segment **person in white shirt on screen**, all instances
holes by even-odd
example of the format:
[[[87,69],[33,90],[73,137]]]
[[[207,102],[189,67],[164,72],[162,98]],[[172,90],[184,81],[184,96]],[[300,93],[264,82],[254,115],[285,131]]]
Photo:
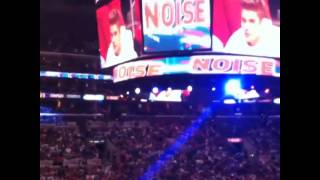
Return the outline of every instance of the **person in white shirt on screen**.
[[[224,49],[222,41],[216,36],[214,34],[212,37],[212,51],[215,52],[224,52]]]
[[[229,39],[227,43],[225,48],[225,52],[240,54],[256,55],[261,56],[280,57],[280,27],[274,26],[270,19],[266,18],[265,8],[263,0],[242,0],[241,23],[241,27],[236,31],[232,35]]]
[[[109,15],[110,29],[111,41],[108,48],[107,54],[107,58],[106,62],[107,66],[112,66],[129,60],[137,57],[137,54],[134,49],[134,43],[132,33],[131,31],[126,29],[125,26],[121,25],[120,22],[120,14],[118,10],[112,10]]]

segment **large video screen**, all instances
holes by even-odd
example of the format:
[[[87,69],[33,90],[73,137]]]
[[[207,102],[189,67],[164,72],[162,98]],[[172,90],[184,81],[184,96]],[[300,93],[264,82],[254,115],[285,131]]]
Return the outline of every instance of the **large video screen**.
[[[154,52],[177,51],[192,50],[207,49],[207,50],[211,48],[211,23],[210,0],[142,0],[143,27],[144,49],[145,52]]]
[[[138,58],[144,54],[165,54],[165,52],[184,51],[201,51],[243,55],[270,57],[280,59],[280,17],[279,0],[98,0],[97,5],[96,14],[99,39],[99,48],[101,63],[101,68],[105,68]]]
[[[101,68],[106,68],[130,60],[137,58],[140,54],[141,50],[140,50],[142,42],[141,18],[140,9],[140,1],[134,0],[101,0],[96,2],[97,9],[96,10],[97,21],[97,25],[99,40],[99,50],[100,54]]]
[[[246,55],[264,56],[269,57],[280,58],[280,0],[214,0],[213,13],[213,35],[212,39],[213,43],[212,49],[213,51]]]

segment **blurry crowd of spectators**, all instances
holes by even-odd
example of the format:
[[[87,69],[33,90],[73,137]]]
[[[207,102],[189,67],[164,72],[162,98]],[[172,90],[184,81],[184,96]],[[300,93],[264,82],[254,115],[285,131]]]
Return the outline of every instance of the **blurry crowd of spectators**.
[[[82,135],[81,134],[77,125],[64,125],[62,126],[50,125],[48,126],[41,126],[40,131],[40,179],[66,179],[70,180],[81,179],[85,178],[88,179],[93,179],[94,176],[99,174],[102,170],[102,163],[99,157],[99,151],[95,145],[95,144],[89,142],[87,138]]]
[[[158,160],[161,154],[174,143],[177,138],[193,123],[189,121],[162,122],[132,121],[111,124],[102,122],[93,122],[80,132],[77,126],[60,128],[56,127],[45,128],[41,128],[41,161],[48,160],[53,162],[52,166],[57,168],[42,168],[41,177],[52,177],[64,179],[102,179],[115,180],[138,179],[147,171],[148,167]],[[256,128],[250,129],[241,135],[242,141],[239,143],[231,143],[227,141],[228,137],[221,132],[216,124],[216,120],[206,120],[175,156],[172,156],[165,165],[154,177],[152,180],[178,180],[183,179],[200,180],[280,180],[280,149],[279,144],[280,138],[279,119],[270,119],[266,121],[264,119]],[[105,148],[99,149],[96,144],[90,143],[88,139],[98,139],[103,140]],[[79,159],[74,167],[71,165],[74,159]],[[93,165],[88,161],[93,161],[100,162]]]

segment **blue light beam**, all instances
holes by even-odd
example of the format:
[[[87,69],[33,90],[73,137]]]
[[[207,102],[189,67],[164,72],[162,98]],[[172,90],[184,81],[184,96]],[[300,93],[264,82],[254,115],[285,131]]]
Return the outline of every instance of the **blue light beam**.
[[[159,160],[158,160],[153,164],[149,166],[147,170],[140,178],[140,180],[152,180],[152,179],[170,159],[174,156],[181,150],[183,145],[190,139],[199,128],[203,122],[205,120],[209,117],[212,112],[211,108],[206,108],[202,113],[198,119],[192,123],[190,127],[181,134],[176,140],[174,144],[173,144],[163,152],[160,156]]]

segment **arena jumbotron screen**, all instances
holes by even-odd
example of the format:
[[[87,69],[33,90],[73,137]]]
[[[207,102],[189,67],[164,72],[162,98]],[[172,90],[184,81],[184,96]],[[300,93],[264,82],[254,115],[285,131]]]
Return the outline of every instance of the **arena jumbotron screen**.
[[[133,60],[137,60],[156,63],[159,58],[145,58],[152,54],[161,57],[166,57],[168,54],[176,52],[182,53],[186,52],[219,53],[219,55],[228,54],[228,58],[234,54],[240,57],[251,56],[270,58],[269,62],[276,60],[279,61],[280,55],[280,32],[279,7],[272,6],[269,0],[162,0],[101,0],[97,2],[97,10],[96,10],[99,41],[100,60],[102,69],[110,67]],[[263,68],[256,64],[259,58],[248,64],[259,69]],[[273,68],[277,69],[280,63],[273,63]],[[179,64],[175,62],[169,63],[171,69],[173,64]],[[233,62],[236,60],[226,60],[229,62]],[[142,72],[142,70],[137,70],[136,73]],[[144,55],[144,60],[140,59]],[[243,62],[247,60],[239,60]],[[185,69],[181,71],[189,71]]]

